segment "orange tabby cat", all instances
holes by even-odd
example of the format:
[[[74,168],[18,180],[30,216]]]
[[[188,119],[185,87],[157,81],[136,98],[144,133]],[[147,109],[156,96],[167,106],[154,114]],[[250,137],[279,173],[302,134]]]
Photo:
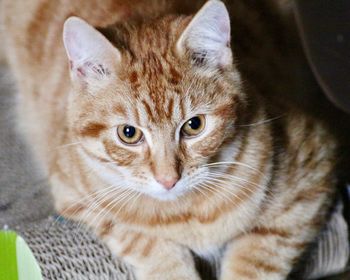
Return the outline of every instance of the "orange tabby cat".
[[[221,264],[217,272],[219,279],[285,279],[323,223],[334,191],[335,142],[320,123],[301,112],[273,99],[295,90],[292,52],[284,24],[273,1],[229,1],[228,5],[232,21],[223,2],[210,0],[193,16],[171,14],[188,12],[196,8],[170,4],[166,1],[63,1],[8,1],[4,5],[8,52],[13,70],[17,78],[20,92],[19,109],[20,122],[36,154],[49,174],[57,210],[68,217],[84,221],[96,231],[114,253],[133,265],[138,279],[199,279],[191,252]],[[264,20],[266,14],[274,24]]]

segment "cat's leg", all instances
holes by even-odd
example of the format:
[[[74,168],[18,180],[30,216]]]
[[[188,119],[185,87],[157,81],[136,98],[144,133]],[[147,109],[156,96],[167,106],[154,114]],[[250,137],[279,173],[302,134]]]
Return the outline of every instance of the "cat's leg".
[[[242,236],[227,246],[227,250],[222,263],[221,280],[280,280],[285,279],[291,269],[293,261],[300,253],[300,249],[298,248],[298,244],[287,238],[284,234],[273,229],[269,232],[269,228],[263,233],[253,233]]]
[[[266,202],[252,230],[234,239],[227,246],[221,268],[221,280],[282,280],[286,278],[309,244],[315,239],[327,216],[328,210],[333,200],[335,189],[335,184],[333,171],[334,161],[332,152],[319,147],[332,147],[332,143],[324,144],[326,137],[310,137],[312,131],[305,129],[307,135],[302,138],[301,143],[297,142],[296,147],[292,149],[293,153],[290,157],[284,172],[280,171],[279,179],[275,181],[274,191]],[[316,140],[323,144],[317,147]],[[296,140],[292,138],[291,142]]]
[[[136,278],[139,280],[155,280],[159,279],[164,280],[199,280],[200,278],[196,270],[193,258],[189,249],[175,243],[146,235],[142,233],[126,230],[122,230],[116,226],[111,232],[103,236],[104,240],[113,253],[120,257],[135,268]]]
[[[232,241],[228,244],[222,261],[221,280],[281,280],[286,279],[288,275],[310,242],[315,238],[323,219],[324,207],[325,196],[321,195],[324,199],[316,201],[308,201],[310,207],[306,207],[300,203],[287,204],[278,209],[273,217],[270,212],[268,221],[261,217],[262,222],[260,226],[247,233],[243,234]]]

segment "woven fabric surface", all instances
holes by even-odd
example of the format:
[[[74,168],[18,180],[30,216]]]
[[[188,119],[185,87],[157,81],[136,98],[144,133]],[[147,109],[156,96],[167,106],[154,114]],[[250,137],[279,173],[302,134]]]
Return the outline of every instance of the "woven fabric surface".
[[[135,278],[131,269],[122,262],[112,256],[109,250],[90,232],[82,226],[70,221],[57,221],[53,216],[38,223],[30,224],[23,227],[16,227],[15,229],[26,241],[33,252],[41,267],[44,279],[55,279],[70,280],[72,279],[83,280],[99,279],[104,280],[134,280]]]

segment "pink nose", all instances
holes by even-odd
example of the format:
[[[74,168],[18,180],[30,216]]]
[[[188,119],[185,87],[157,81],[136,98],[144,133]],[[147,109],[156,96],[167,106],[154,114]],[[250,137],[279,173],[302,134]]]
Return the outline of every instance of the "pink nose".
[[[157,182],[161,184],[165,189],[169,190],[173,188],[175,186],[179,179],[179,177],[172,177],[160,176],[156,178]]]

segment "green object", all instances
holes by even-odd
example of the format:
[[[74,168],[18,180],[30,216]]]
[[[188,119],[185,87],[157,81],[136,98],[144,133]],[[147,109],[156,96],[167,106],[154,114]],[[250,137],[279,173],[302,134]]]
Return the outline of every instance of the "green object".
[[[1,231],[0,234],[0,280],[18,280],[17,264],[16,249],[16,241],[17,235],[15,232],[7,231]]]
[[[24,280],[28,279],[33,280],[43,280],[40,268],[28,246],[23,239],[14,232],[5,230],[6,231],[0,231],[0,280]]]

